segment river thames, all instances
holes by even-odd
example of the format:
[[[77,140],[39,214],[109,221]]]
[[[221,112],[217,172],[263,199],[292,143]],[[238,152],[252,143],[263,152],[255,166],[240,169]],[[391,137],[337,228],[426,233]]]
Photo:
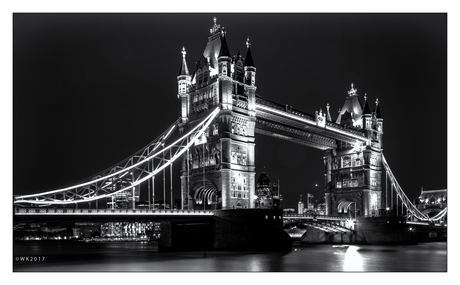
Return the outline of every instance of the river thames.
[[[421,243],[417,245],[344,245],[321,244],[309,245],[294,242],[292,252],[232,252],[222,251],[200,252],[159,252],[157,243],[153,242],[148,243],[132,242],[89,243],[70,241],[29,241],[29,242],[13,242],[13,272],[20,272],[447,272],[447,242],[441,242]]]

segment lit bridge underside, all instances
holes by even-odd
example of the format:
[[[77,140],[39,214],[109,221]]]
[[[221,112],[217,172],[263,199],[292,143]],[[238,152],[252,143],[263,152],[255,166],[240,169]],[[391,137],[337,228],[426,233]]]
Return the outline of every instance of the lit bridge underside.
[[[318,229],[327,233],[353,233],[354,225],[353,221],[348,218],[344,217],[313,215],[289,214],[283,215],[283,221],[285,225],[292,223],[297,225],[301,224],[307,227]]]

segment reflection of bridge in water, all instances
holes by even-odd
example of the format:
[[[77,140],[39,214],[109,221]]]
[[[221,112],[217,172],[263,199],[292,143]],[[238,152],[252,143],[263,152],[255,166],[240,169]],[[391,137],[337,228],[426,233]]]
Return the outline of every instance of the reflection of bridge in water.
[[[248,38],[245,57],[230,54],[226,39],[226,30],[214,21],[205,49],[197,63],[195,73],[189,72],[184,48],[180,71],[177,77],[180,108],[180,117],[162,134],[141,150],[114,166],[81,183],[72,186],[45,192],[14,197],[15,216],[71,215],[186,216],[214,215],[218,210],[220,218],[229,219],[229,212],[234,211],[236,218],[245,219],[244,215],[237,214],[243,209],[256,209],[260,199],[274,199],[268,192],[264,198],[256,195],[255,170],[255,133],[275,137],[321,150],[324,154],[326,216],[335,216],[348,211],[354,211],[354,216],[360,218],[378,216],[384,211],[395,210],[409,220],[437,222],[445,220],[447,208],[430,216],[419,211],[401,189],[383,154],[383,119],[377,99],[372,112],[366,95],[363,103],[352,83],[345,102],[337,118],[333,120],[327,103],[325,111],[320,110],[311,115],[288,106],[269,101],[256,94],[256,70]],[[172,164],[178,162],[182,165],[180,178],[181,184],[180,211],[160,211],[152,209],[158,189],[155,194],[155,177],[163,180],[162,197],[166,200],[166,172],[169,167],[171,183],[173,179]],[[275,225],[279,225],[278,209],[273,209],[274,215],[268,213],[266,208],[264,214],[254,214],[264,221],[272,220]],[[148,210],[136,209],[140,190],[148,193]],[[334,224],[323,226],[324,232]],[[86,207],[96,209],[76,209]],[[346,223],[344,218],[339,223]]]

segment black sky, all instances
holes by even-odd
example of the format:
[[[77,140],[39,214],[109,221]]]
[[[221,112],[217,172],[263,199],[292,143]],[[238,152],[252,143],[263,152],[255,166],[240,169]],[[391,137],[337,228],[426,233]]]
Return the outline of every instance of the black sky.
[[[329,103],[334,120],[353,82],[361,100],[366,92],[372,110],[378,97],[384,122],[384,153],[399,183],[410,198],[415,198],[422,189],[447,189],[447,14],[225,14],[13,14],[13,194],[40,192],[70,185],[117,163],[143,147],[164,131],[178,117],[177,78],[182,56],[180,50],[185,46],[189,68],[192,72],[205,47],[213,19],[226,28],[230,54],[240,51],[244,57],[246,37],[250,37],[252,54],[257,69],[256,82],[258,94],[265,98],[312,114]],[[280,180],[285,207],[295,207],[300,194],[314,193],[318,200],[322,197],[324,183],[322,151],[267,137],[257,135],[256,155],[257,177],[264,170],[272,180]],[[174,190],[179,191],[179,177],[177,168]]]

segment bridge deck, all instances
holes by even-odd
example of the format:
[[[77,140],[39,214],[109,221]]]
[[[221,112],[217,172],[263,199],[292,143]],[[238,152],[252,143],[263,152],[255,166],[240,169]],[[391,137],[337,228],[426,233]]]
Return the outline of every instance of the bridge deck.
[[[62,209],[40,208],[15,208],[15,215],[25,215],[29,216],[40,215],[107,215],[120,215],[127,216],[125,215],[140,216],[213,216],[215,211],[205,210],[164,210],[154,209],[156,210],[148,209]]]

